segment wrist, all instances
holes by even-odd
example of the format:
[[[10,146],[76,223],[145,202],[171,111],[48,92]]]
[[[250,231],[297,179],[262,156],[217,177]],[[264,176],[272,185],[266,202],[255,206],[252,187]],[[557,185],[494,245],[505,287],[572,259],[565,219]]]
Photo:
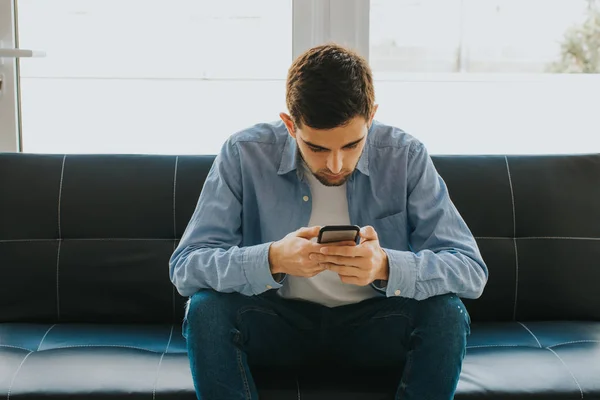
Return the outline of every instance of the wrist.
[[[381,250],[383,257],[382,264],[381,266],[379,275],[377,279],[387,281],[389,280],[389,262],[387,254],[382,248]]]
[[[268,259],[270,268],[271,274],[284,273],[279,267],[280,264],[279,261],[280,243],[277,241],[272,243],[269,247]]]

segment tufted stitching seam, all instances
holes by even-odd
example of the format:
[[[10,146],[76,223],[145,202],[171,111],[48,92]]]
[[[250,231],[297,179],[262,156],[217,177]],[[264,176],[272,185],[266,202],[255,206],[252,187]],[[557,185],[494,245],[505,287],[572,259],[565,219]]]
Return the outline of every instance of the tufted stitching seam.
[[[57,316],[57,320],[60,321],[60,304],[59,283],[59,277],[60,253],[62,241],[63,240],[59,239],[57,251],[56,272],[56,300]]]
[[[172,338],[174,330],[175,325],[173,323],[171,329],[171,330],[168,342],[167,343],[166,349],[165,349],[164,353],[168,353],[169,348],[172,341]]]
[[[545,348],[548,350],[552,352],[561,362],[567,370],[576,384],[581,394],[581,399],[585,398],[584,397],[583,391],[579,383],[575,377],[574,375],[566,364],[562,359],[555,351],[550,348]]]
[[[548,236],[547,237],[541,236],[534,236],[532,237],[527,237],[517,238],[520,239],[530,240],[543,239],[548,239],[575,240],[586,240],[599,241],[600,239],[600,238],[588,237],[566,237],[556,236],[552,237]]]
[[[52,324],[54,325],[50,326],[41,339],[36,351],[40,351],[42,344],[46,337],[49,333],[56,325],[57,324]]]
[[[301,400],[301,396],[299,382],[297,374],[295,377],[297,389],[297,399],[300,400]]]
[[[499,344],[495,345],[482,345],[468,346],[466,347],[467,349],[472,348],[479,348],[498,347],[528,347],[530,346],[516,345],[502,345]]]
[[[534,338],[538,344],[538,345],[541,349],[543,347],[540,342],[537,338],[533,333],[524,323],[517,321],[520,325],[528,331]]]
[[[600,340],[579,340],[575,341],[572,341],[560,343],[554,345],[548,346],[545,348],[551,349],[551,348],[569,344],[582,343],[600,343]]]
[[[515,250],[515,271],[516,269],[515,278],[515,293],[513,315],[513,320],[516,320],[517,309],[518,291],[519,269],[518,254],[516,236],[516,211],[515,202],[514,191],[510,169],[507,155],[505,158],[509,183],[511,195],[512,203],[513,225],[513,239]]]
[[[33,350],[31,350],[23,347],[10,345],[0,344],[0,347],[12,348],[17,349],[24,350],[29,352]]]
[[[518,293],[519,279],[519,263],[518,250],[517,241],[515,237],[513,240],[514,245],[515,257],[515,294],[514,303],[513,316],[513,320],[516,320],[517,316]]]
[[[173,227],[174,231],[173,240],[173,253],[176,249],[177,239],[176,216],[176,187],[178,166],[178,162],[179,156],[176,156],[175,161],[174,171],[173,186]],[[175,292],[175,287],[176,286],[172,285],[172,318],[171,322],[174,323],[176,319]]]
[[[61,169],[61,174],[59,186],[58,208],[58,234],[60,240],[62,238],[61,225],[61,202],[62,196],[63,182],[66,159],[66,153],[63,157]]]
[[[4,239],[0,240],[0,243],[25,242],[34,242],[57,241],[111,241],[115,240],[130,241],[168,241],[175,240],[172,238],[118,238],[79,238],[59,239],[55,238],[43,239]],[[600,238],[588,237],[563,237],[559,236],[553,237],[548,236],[544,237],[540,236],[536,237],[488,237],[476,236],[475,239],[480,240],[581,240],[600,241]]]
[[[512,205],[513,223],[513,238],[517,237],[516,236],[516,217],[515,206],[514,191],[512,181],[512,179],[509,166],[508,158],[509,157],[505,156],[505,161],[506,163],[509,182],[509,184],[511,192]]]
[[[26,360],[33,352],[34,351],[30,351],[23,359],[20,364],[12,378],[11,381],[8,391],[7,396],[7,400],[10,400],[10,397],[13,386],[17,376],[20,370],[24,364]]]
[[[179,156],[177,156],[175,160],[173,188],[173,218],[174,236],[175,240],[177,238],[176,221],[176,184],[177,180],[178,160]]]
[[[165,350],[161,355],[157,368],[157,371],[155,381],[153,387],[153,392],[152,399],[155,400],[156,396],[156,391],[158,383],[159,377],[160,368],[164,357],[167,352],[171,342],[174,329],[174,323],[171,327],[170,333],[167,344]]]
[[[60,321],[60,306],[59,283],[59,271],[60,253],[62,240],[61,217],[61,210],[62,196],[64,175],[66,160],[67,155],[65,154],[62,161],[61,174],[59,187],[58,208],[58,246],[57,251],[56,274],[56,298],[57,316],[57,320]]]
[[[172,321],[173,325],[176,321],[176,300],[175,285],[171,285],[172,287]],[[177,247],[177,239],[174,239],[173,247],[173,251],[174,253]]]
[[[48,350],[62,349],[69,348],[83,348],[81,347],[88,348],[93,348],[98,347],[100,348],[105,347],[126,348],[141,350],[145,351],[150,352],[158,353],[158,351],[150,350],[150,349],[133,346],[125,345],[111,345],[105,344],[103,345],[71,345],[55,347],[47,349]]]
[[[172,285],[172,323],[175,323],[176,317],[176,305],[175,307],[176,300],[175,291],[175,287],[176,286]]]
[[[56,238],[40,239],[6,239],[0,240],[0,243],[25,242],[37,242],[60,241],[111,241],[115,240],[128,241],[172,241],[174,238],[118,238],[76,238],[60,239]]]
[[[600,241],[600,238],[590,237],[579,237],[557,236],[543,236],[521,237],[514,237],[516,238],[508,237],[497,237],[479,236],[474,239],[489,240],[510,240],[514,239],[521,240],[538,240],[542,239],[547,240],[583,240]]]

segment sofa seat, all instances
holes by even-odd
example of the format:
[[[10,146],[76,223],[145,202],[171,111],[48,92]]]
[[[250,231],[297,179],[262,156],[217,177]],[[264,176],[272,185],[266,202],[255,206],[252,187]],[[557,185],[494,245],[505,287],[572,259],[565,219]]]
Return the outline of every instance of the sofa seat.
[[[1,323],[0,328],[0,396],[9,399],[190,399],[195,398],[181,325],[44,324]],[[600,399],[600,322],[551,321],[537,322],[473,323],[456,399]],[[262,399],[318,400],[323,399],[392,399],[398,373],[392,370],[345,371],[337,367],[318,366],[311,370],[289,371],[253,370]]]

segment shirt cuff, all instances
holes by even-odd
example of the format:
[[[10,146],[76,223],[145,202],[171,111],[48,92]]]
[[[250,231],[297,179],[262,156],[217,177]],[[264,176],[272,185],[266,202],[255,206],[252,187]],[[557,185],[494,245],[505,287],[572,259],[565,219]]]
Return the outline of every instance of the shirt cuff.
[[[414,298],[416,290],[416,278],[417,274],[416,263],[416,256],[413,252],[386,249],[382,249],[387,253],[389,268],[389,276],[387,281],[381,280],[377,280],[372,283],[372,286],[379,291],[386,294],[387,297],[403,296],[402,297]]]
[[[282,284],[285,280],[287,276],[287,274],[283,273],[276,273],[274,274],[273,275],[274,279],[277,283]]]
[[[371,283],[372,287],[379,291],[379,292],[384,293],[386,292],[386,290],[388,282],[387,280],[376,280]]]
[[[277,282],[271,273],[268,257],[271,242],[262,244],[246,247],[242,261],[242,267],[246,278],[251,288],[252,294],[257,295],[271,289],[277,289],[283,286],[282,284]]]

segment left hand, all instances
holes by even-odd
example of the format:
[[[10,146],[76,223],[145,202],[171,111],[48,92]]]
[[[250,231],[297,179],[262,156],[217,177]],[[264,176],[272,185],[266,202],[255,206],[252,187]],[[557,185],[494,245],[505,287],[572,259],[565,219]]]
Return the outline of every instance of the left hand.
[[[366,226],[360,229],[360,244],[353,246],[329,246],[321,248],[320,253],[311,253],[310,258],[315,259],[324,267],[339,274],[341,281],[345,283],[361,286],[366,286],[378,279],[387,280],[389,276],[389,269],[387,255],[380,246],[377,234],[373,227]]]

